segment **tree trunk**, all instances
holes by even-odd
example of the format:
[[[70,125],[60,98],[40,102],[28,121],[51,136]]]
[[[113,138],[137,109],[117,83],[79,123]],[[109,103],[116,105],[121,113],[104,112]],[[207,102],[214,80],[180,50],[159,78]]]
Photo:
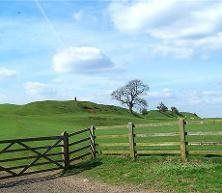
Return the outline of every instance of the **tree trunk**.
[[[129,112],[132,113],[134,112],[132,110],[133,106],[132,104],[129,104]]]

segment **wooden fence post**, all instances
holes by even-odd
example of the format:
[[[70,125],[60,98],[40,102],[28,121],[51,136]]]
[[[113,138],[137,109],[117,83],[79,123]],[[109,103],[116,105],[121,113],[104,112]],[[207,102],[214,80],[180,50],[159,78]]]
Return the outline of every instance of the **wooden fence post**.
[[[92,156],[94,160],[96,157],[96,146],[95,137],[96,139],[95,130],[96,128],[92,125],[90,128],[90,140],[91,144],[90,145],[92,153]]]
[[[130,156],[134,161],[136,157],[135,143],[135,139],[134,141],[135,136],[134,131],[135,125],[131,122],[129,122],[128,125],[129,142]]]
[[[186,132],[185,125],[186,123],[184,119],[180,119],[179,122],[180,139],[180,147],[181,161],[186,162],[187,160],[187,144],[186,137],[187,133]]]
[[[69,136],[68,131],[67,133],[66,131],[62,133],[63,141],[62,139],[63,144],[62,149],[64,162],[64,166],[65,170],[69,168],[70,164],[69,153]]]

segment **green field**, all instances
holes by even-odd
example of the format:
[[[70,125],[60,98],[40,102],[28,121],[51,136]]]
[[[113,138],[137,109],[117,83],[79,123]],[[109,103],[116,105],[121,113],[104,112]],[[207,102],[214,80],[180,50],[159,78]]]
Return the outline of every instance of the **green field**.
[[[165,132],[178,132],[178,116],[169,111],[164,113],[156,111],[151,111],[146,115],[136,114],[132,115],[128,113],[127,109],[114,106],[103,105],[90,102],[60,101],[45,101],[41,102],[35,102],[24,105],[16,105],[6,104],[0,105],[0,140],[29,137],[59,135],[64,131],[72,132],[76,130],[95,125],[97,129],[96,131],[98,147],[98,151],[109,150],[121,150],[128,151],[128,147],[108,146],[103,147],[99,144],[120,143],[127,143],[129,138],[110,139],[106,139],[101,136],[112,134],[128,134],[127,123],[134,122],[136,126],[135,131],[137,134],[142,133]],[[149,187],[164,191],[168,190],[178,192],[222,192],[221,182],[222,176],[222,158],[219,156],[204,155],[200,156],[189,156],[189,163],[181,163],[179,155],[173,155],[155,156],[151,155],[149,156],[141,156],[134,162],[128,158],[120,157],[101,156],[99,159],[92,163],[92,167],[83,172],[84,175],[108,182],[112,183],[123,184],[128,183],[138,185],[149,189]],[[188,123],[186,127],[187,131],[222,131],[222,119],[201,119],[191,113],[181,113],[182,117],[186,119]],[[175,141],[179,141],[179,137],[176,136],[172,137],[153,137],[137,139],[136,143],[158,143]],[[207,141],[222,141],[221,136],[190,136],[187,140],[196,142]],[[189,147],[189,151],[196,150],[221,151],[221,145],[216,146],[195,146]],[[137,150],[179,150],[179,146],[159,147],[137,147]],[[87,166],[82,166],[84,171]],[[6,158],[1,155],[1,159]],[[56,151],[60,151],[59,147]],[[70,172],[75,172],[76,169]]]

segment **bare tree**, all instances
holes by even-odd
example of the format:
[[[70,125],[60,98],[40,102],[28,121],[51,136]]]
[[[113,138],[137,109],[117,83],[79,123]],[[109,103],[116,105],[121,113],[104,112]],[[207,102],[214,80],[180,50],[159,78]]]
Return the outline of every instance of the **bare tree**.
[[[112,98],[118,101],[123,105],[125,105],[129,108],[129,112],[131,113],[133,112],[133,108],[136,107],[140,109],[146,108],[147,107],[147,103],[146,100],[140,97],[143,94],[147,94],[145,93],[149,90],[149,86],[143,83],[141,80],[136,79],[128,82],[127,84],[120,88],[112,92],[111,97],[112,95]]]

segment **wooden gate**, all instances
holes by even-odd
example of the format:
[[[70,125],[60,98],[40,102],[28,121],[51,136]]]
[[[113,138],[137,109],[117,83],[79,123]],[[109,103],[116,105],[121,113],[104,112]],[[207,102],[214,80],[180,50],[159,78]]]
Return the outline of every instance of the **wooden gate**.
[[[91,128],[84,129],[71,133],[64,132],[62,135],[56,136],[43,137],[27,138],[20,139],[4,140],[0,141],[0,179],[42,172],[63,169],[68,169],[70,166],[75,165],[76,161],[80,161],[84,158],[90,155],[90,157],[94,158],[96,157],[95,138],[95,127],[92,126]]]

